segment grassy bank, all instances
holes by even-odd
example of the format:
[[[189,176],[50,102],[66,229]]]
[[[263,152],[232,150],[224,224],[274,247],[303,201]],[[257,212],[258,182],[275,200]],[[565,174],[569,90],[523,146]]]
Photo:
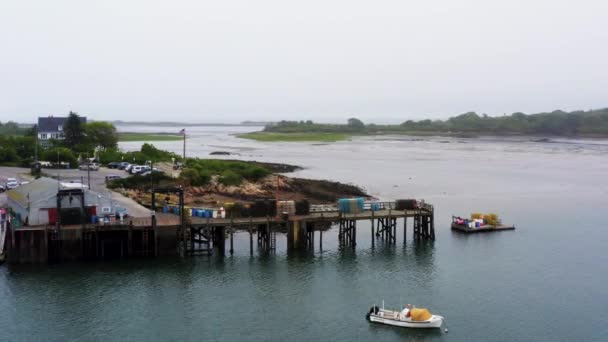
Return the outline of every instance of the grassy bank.
[[[176,141],[184,139],[182,136],[176,134],[160,133],[142,133],[126,132],[118,133],[118,141],[124,142],[135,141]]]
[[[290,133],[253,132],[251,133],[238,134],[237,137],[247,139],[265,142],[330,142],[346,140],[350,138],[351,134],[316,132]]]

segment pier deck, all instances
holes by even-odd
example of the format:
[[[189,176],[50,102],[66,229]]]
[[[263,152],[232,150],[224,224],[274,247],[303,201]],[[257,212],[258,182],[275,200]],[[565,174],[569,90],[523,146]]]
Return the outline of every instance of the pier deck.
[[[186,216],[183,205],[178,215],[156,212],[148,217],[131,217],[120,222],[68,225],[26,226],[12,229],[7,226],[7,260],[12,263],[25,263],[69,260],[96,259],[115,257],[178,255],[208,255],[216,253],[224,255],[228,244],[230,255],[234,252],[233,234],[238,230],[249,232],[249,250],[253,255],[255,235],[257,235],[257,251],[270,252],[276,249],[276,232],[284,232],[287,239],[287,248],[314,250],[316,235],[318,235],[318,248],[322,249],[324,231],[333,224],[338,225],[338,238],[340,245],[354,248],[357,243],[357,221],[371,221],[372,248],[376,239],[382,239],[388,244],[396,244],[398,220],[402,221],[404,243],[407,236],[407,222],[410,217],[413,223],[413,235],[415,239],[435,240],[434,221],[434,208],[426,203],[418,209],[408,210],[395,210],[393,202],[383,202],[382,209],[373,211],[368,209],[354,214],[341,213],[329,206],[315,208],[307,215],[283,215],[260,217],[203,218]]]

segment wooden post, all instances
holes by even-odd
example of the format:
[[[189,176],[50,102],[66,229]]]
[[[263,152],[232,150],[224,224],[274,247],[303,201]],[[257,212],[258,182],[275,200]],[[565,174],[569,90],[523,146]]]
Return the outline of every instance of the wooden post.
[[[406,244],[407,236],[407,213],[406,211],[404,215],[403,230],[403,241],[404,245]]]
[[[252,218],[250,215],[249,220],[249,230],[250,248],[250,255],[253,255],[253,247],[252,224]]]
[[[132,256],[132,227],[133,226],[129,225],[128,232],[127,250],[127,256],[130,257]]]
[[[388,209],[388,218],[386,219],[386,223],[388,230],[388,237],[390,241],[389,243],[393,243],[393,218],[392,214],[393,214],[392,210],[393,210],[390,206]]]
[[[44,238],[43,242],[44,244],[43,246],[45,259],[47,259],[44,261],[48,261],[48,231],[46,226],[45,225],[44,232]]]
[[[99,225],[97,223],[95,226],[95,258],[99,260],[100,254],[99,252],[100,248],[99,229]]]
[[[270,250],[270,229],[271,231],[270,224],[270,218],[271,217],[267,216],[267,220],[266,233],[265,239],[266,241],[264,242],[266,250]]]
[[[80,249],[79,247],[80,253],[80,258],[81,260],[84,259],[85,254],[84,237],[84,230],[85,222],[84,224],[84,219],[83,217],[83,222],[80,228],[80,236],[79,241]]]
[[[431,236],[432,240],[435,240],[435,236],[434,221],[434,209],[433,211],[432,209],[430,218],[431,222]]]
[[[374,234],[375,234],[374,230],[374,226],[375,216],[373,209],[372,210],[371,227],[371,236],[372,248],[375,247],[375,238]]]
[[[29,262],[35,262],[36,258],[35,257],[34,238],[34,232],[36,231],[30,231],[29,235],[30,237],[29,242],[29,246],[27,246],[29,251],[28,256]],[[23,237],[23,233],[22,231],[22,235]],[[81,252],[82,254],[82,250],[81,248]],[[26,239],[21,239],[24,240]]]
[[[320,234],[319,241],[319,248],[321,252],[322,250],[322,245],[323,235],[323,231],[321,230],[319,230]]]
[[[355,247],[356,245],[356,220],[353,220],[352,223],[352,246]]]
[[[208,216],[206,219],[206,226],[205,231],[209,234],[207,237],[207,248],[209,252],[211,252],[213,247],[212,245],[213,241],[214,234],[213,233],[209,226],[209,223],[210,219]]]
[[[156,215],[152,216],[152,226],[154,234],[154,256],[157,257],[159,256],[159,239],[158,228],[156,222]],[[132,220],[131,223],[132,225]]]
[[[393,243],[396,244],[397,238],[397,222],[398,218],[394,216],[392,224],[393,230]]]
[[[315,249],[315,226],[313,223],[312,228],[310,234],[311,239],[312,237],[312,241],[310,243],[310,249],[313,250]],[[307,226],[308,228],[308,225]]]
[[[232,256],[234,252],[233,239],[233,220],[234,210],[231,211],[230,226],[230,253]]]

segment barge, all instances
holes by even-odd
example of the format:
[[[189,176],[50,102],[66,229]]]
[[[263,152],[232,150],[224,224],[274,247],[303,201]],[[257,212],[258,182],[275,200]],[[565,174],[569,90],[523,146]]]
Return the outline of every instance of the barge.
[[[505,225],[498,221],[493,224],[478,222],[480,221],[475,222],[474,220],[480,220],[478,219],[466,220],[456,216],[452,216],[451,229],[457,231],[465,233],[473,233],[490,232],[511,230],[515,230],[515,225]]]

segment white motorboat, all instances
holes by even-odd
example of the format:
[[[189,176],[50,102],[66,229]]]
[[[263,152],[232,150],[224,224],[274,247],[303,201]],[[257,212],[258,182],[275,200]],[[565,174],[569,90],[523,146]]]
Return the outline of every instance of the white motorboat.
[[[373,306],[366,315],[367,319],[372,322],[402,327],[415,328],[440,328],[444,321],[444,316],[433,315],[425,309],[413,308],[406,308],[400,311],[396,311],[380,308],[377,306]]]

